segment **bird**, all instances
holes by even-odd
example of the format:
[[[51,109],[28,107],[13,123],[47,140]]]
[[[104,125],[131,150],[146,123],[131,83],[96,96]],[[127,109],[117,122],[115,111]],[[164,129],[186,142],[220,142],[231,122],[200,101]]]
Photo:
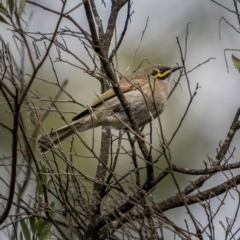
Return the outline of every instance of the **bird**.
[[[166,105],[169,93],[170,83],[174,72],[182,68],[181,66],[170,67],[160,64],[155,64],[133,73],[127,76],[122,78],[119,82],[120,87],[129,105],[139,127],[143,126],[150,122],[152,118],[155,118],[162,113]],[[125,112],[125,110],[120,102],[113,89],[111,88],[102,94],[103,95],[98,96],[78,114],[66,125],[48,133],[40,135],[37,141],[38,148],[41,153],[45,153],[53,147],[76,132],[82,132],[100,126],[106,126],[117,129],[127,129],[130,124],[128,117]]]

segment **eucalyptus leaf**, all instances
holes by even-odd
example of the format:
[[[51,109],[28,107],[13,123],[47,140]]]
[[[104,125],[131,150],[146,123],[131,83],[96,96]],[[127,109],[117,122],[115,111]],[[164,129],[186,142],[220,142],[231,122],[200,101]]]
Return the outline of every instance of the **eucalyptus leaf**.
[[[44,191],[43,192],[43,187],[41,181],[39,177],[36,177],[36,181],[37,185],[38,195],[42,195]]]
[[[11,15],[12,15],[14,7],[14,0],[8,0],[8,4],[10,11]]]
[[[236,57],[233,55],[232,56],[232,60],[234,64],[234,65],[239,73],[240,73],[240,59]]]
[[[19,6],[18,13],[19,19],[24,11],[25,6],[26,2],[26,0],[21,0]]]
[[[0,13],[5,14],[3,15],[8,16],[8,12],[6,7],[0,2]]]
[[[29,218],[29,220],[31,228],[31,230],[34,236],[36,229],[36,217],[32,216]]]
[[[55,206],[55,202],[53,200],[50,204],[50,206],[53,210]],[[55,218],[55,211],[52,211],[50,214],[52,218]]]
[[[20,233],[20,240],[24,240],[22,230]]]
[[[53,200],[50,204],[50,207],[54,209],[55,205],[55,202]]]
[[[0,15],[0,22],[2,22],[9,25],[9,23],[4,19],[2,15]]]
[[[51,233],[52,223],[44,220],[42,220],[41,224],[39,226],[38,232],[38,236],[39,240],[42,240],[51,239],[51,235],[52,235]]]
[[[25,240],[31,240],[30,233],[30,232],[26,223],[24,220],[21,220],[20,223],[22,230]]]
[[[50,177],[47,181],[47,187],[49,188],[50,187],[52,183],[52,179]]]

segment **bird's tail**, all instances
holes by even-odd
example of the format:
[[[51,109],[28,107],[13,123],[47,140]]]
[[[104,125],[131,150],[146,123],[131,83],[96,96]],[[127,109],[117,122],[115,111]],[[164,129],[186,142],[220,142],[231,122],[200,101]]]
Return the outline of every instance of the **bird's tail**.
[[[76,132],[81,132],[87,130],[91,128],[94,128],[100,125],[100,124],[97,120],[92,117],[88,115],[89,116],[84,117],[84,119],[74,121],[56,130],[46,134],[40,135],[37,141],[38,148],[42,154],[43,153],[44,153],[51,149],[53,146],[58,144],[62,141]]]

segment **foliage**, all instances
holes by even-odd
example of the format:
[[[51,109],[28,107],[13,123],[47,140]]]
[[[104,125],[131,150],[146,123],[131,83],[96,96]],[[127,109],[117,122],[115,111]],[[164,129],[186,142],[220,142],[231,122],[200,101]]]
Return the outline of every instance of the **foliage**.
[[[20,239],[31,240],[44,240],[51,239],[52,235],[51,231],[52,227],[52,223],[47,220],[47,219],[43,217],[44,218],[33,216],[29,216],[26,221],[25,219],[20,220],[21,229],[20,234]],[[38,212],[40,208],[41,210],[40,215],[45,216],[44,211],[44,207],[42,207],[46,204],[44,201],[44,189],[45,187],[50,188],[51,186],[51,180],[52,179],[47,176],[46,168],[44,165],[43,168],[36,178],[37,191],[36,196],[37,194],[37,199],[35,203],[34,204],[34,209]],[[47,211],[49,211],[49,215],[53,220],[55,216],[54,209],[55,204],[53,200],[49,205],[50,209]]]
[[[240,73],[240,59],[236,57],[233,55],[232,56],[232,60],[234,64],[234,65],[239,73]]]

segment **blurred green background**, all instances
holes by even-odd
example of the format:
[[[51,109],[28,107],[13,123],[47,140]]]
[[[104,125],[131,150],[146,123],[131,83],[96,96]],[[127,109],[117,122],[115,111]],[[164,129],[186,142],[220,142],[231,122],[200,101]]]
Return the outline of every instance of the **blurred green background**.
[[[133,1],[132,9],[134,12],[123,43],[118,53],[118,65],[120,73],[125,73],[130,63],[129,74],[146,58],[152,63],[161,63],[166,65],[173,66],[178,62],[181,66],[180,54],[176,39],[177,36],[184,50],[187,25],[190,21],[189,28],[186,67],[190,70],[211,57],[216,59],[210,61],[189,74],[192,91],[198,82],[201,87],[180,130],[171,145],[172,161],[181,166],[192,168],[205,168],[203,161],[208,162],[206,155],[214,157],[220,140],[224,140],[234,115],[240,104],[240,77],[233,65],[231,59],[232,52],[226,52],[229,69],[228,73],[224,57],[224,48],[239,49],[239,35],[224,22],[220,25],[221,41],[219,37],[219,20],[224,17],[238,28],[237,16],[209,1],[172,0],[168,1],[159,0]],[[88,104],[101,90],[97,80],[89,77],[80,70],[64,63],[56,62],[54,65],[60,82],[70,79],[66,89],[77,101],[83,104]],[[177,126],[189,101],[189,96],[186,81],[182,78],[180,87],[178,86],[161,117],[166,138],[169,139]],[[49,33],[53,31],[58,17],[28,3],[23,18],[27,20],[31,11],[33,11],[33,15],[28,31]],[[177,191],[174,185],[169,177],[157,186],[154,196],[156,200],[164,199]],[[78,40],[68,37],[66,41],[69,49],[91,66],[91,61],[87,55],[83,46]],[[32,90],[38,92],[45,98],[54,97],[58,89],[45,84],[41,80],[36,80]],[[94,176],[98,160],[80,158],[74,163],[87,174]],[[7,132],[0,128],[0,155],[10,156],[11,144],[11,138]],[[6,25],[0,24],[1,34],[20,63],[20,58],[12,38],[12,33],[8,30]],[[48,58],[37,77],[56,82],[52,67]],[[168,211],[168,215],[181,226],[185,226],[183,219],[187,217],[185,208]],[[60,127],[64,122],[59,118],[57,113],[53,113],[44,123],[44,127],[49,130],[53,127]],[[118,164],[118,173],[126,174],[132,166],[130,159],[122,157]],[[105,27],[107,22],[111,4],[106,0],[106,8],[99,2],[98,7]],[[75,20],[88,30],[83,10],[79,9],[72,14]],[[117,21],[117,35],[120,36],[125,21],[126,9],[124,7]],[[59,103],[58,107],[62,110],[77,112],[82,108],[76,104]],[[233,216],[235,209],[234,204],[228,207],[227,213],[223,210],[215,221]],[[221,174],[217,174],[211,181],[203,185],[204,189],[227,179]],[[1,121],[9,124],[11,120],[11,115],[7,113],[4,105],[0,105],[1,115]],[[41,4],[56,10],[60,10],[60,5],[55,1],[43,0]],[[184,187],[190,180],[197,178],[181,175],[178,177],[180,186]],[[148,25],[139,49],[134,59],[132,59],[134,55],[148,17],[149,17]],[[204,213],[199,206],[194,205],[190,208],[196,210],[203,222],[207,221]],[[91,130],[80,134],[90,145],[92,140]],[[96,129],[95,148],[99,149],[101,129]],[[72,31],[77,29],[64,19],[60,28],[69,27]],[[239,147],[240,136],[237,134],[231,147]],[[77,61],[63,53],[62,59],[67,59],[73,63],[79,65]],[[232,1],[218,1],[233,10]],[[71,9],[79,1],[71,0],[67,5],[67,9]],[[32,73],[29,62],[26,57],[25,72]],[[88,155],[88,150],[79,147],[81,155]],[[56,50],[54,47],[51,52],[52,59],[56,61]],[[156,164],[160,169],[167,165],[163,161]],[[235,160],[239,159],[239,148],[234,153]],[[44,54],[44,47],[43,43],[37,42],[39,47]],[[30,122],[31,115],[26,109],[26,119]],[[60,99],[69,100],[68,96],[63,94]],[[155,136],[155,145],[158,146],[157,136]],[[0,174],[4,176],[4,172],[0,168]],[[66,117],[70,119],[72,115],[66,114]],[[239,58],[240,53],[233,52]],[[63,145],[68,149],[68,142]]]

